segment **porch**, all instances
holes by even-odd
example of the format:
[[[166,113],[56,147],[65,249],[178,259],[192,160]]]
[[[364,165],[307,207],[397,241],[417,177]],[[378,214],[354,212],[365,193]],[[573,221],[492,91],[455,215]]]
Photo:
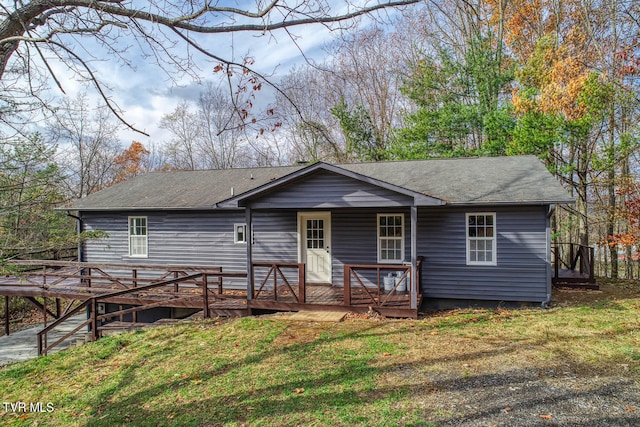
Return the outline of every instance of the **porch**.
[[[418,256],[417,267],[414,271],[410,265],[368,264],[344,264],[344,286],[333,286],[329,284],[306,283],[306,263],[282,263],[254,262],[251,274],[254,283],[253,292],[248,293],[247,304],[250,310],[298,311],[306,310],[327,311],[343,310],[347,312],[363,313],[372,310],[389,317],[417,318],[422,299],[419,289],[415,289],[421,282],[422,258]],[[390,283],[388,278],[391,271],[397,274]]]

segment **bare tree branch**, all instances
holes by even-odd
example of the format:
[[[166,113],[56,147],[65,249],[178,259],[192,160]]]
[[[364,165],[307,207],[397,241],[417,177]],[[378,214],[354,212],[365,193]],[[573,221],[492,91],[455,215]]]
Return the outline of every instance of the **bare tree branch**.
[[[34,0],[27,2],[17,1],[0,5],[0,83],[4,84],[9,71],[16,82],[32,79],[33,67],[43,67],[62,91],[64,79],[56,77],[42,46],[59,51],[54,55],[75,74],[79,72],[91,81],[112,111],[116,110],[99,83],[87,57],[100,58],[100,52],[87,52],[74,36],[92,37],[110,54],[129,65],[133,62],[126,59],[124,40],[141,45],[145,57],[150,57],[170,76],[176,72],[185,72],[199,79],[188,53],[178,51],[173,33],[208,57],[235,66],[233,58],[221,58],[212,47],[203,48],[195,43],[191,34],[225,34],[251,31],[259,36],[278,30],[312,24],[328,25],[351,20],[360,16],[389,8],[409,6],[422,0],[380,0],[357,7],[348,0],[335,5],[326,0],[311,3],[301,0],[256,0],[253,8],[240,8],[223,6],[209,0],[196,0],[188,2],[165,2],[153,0],[143,4],[130,0]],[[7,68],[12,64],[23,68],[22,72],[16,73]],[[30,45],[37,46],[35,51],[30,52],[25,48]],[[34,62],[28,59],[35,54],[38,61]]]

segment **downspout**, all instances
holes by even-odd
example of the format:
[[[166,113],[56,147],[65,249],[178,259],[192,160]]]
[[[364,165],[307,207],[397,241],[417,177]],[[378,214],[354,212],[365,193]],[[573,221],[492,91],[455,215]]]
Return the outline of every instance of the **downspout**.
[[[548,306],[552,298],[552,288],[551,265],[551,248],[550,221],[551,217],[554,213],[556,208],[555,204],[550,204],[548,207],[548,211],[546,215],[546,255],[547,259],[546,266],[547,291],[546,298],[541,304],[541,309],[548,309]]]
[[[83,221],[81,217],[72,214],[67,210],[66,215],[77,220],[77,231],[78,241],[77,250],[78,262],[84,262],[84,257],[83,244],[81,240],[81,234],[83,230]]]

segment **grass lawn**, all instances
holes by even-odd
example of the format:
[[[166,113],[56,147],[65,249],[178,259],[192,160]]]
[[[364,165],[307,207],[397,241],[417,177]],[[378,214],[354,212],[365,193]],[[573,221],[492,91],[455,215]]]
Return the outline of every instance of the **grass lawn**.
[[[507,377],[514,372],[528,372],[537,377],[555,372],[595,376],[622,375],[637,385],[640,380],[640,285],[632,282],[604,283],[605,292],[557,292],[557,306],[548,310],[535,309],[499,310],[472,309],[435,313],[416,321],[352,317],[340,323],[289,322],[276,316],[249,318],[226,321],[204,321],[167,326],[107,337],[97,342],[49,356],[0,368],[0,396],[3,402],[25,402],[28,411],[12,411],[10,407],[0,405],[0,425],[77,425],[106,426],[121,425],[230,426],[361,425],[365,426],[414,425],[436,426],[456,411],[446,404],[443,392],[450,382],[479,381],[483,378]],[[630,413],[640,410],[638,400],[619,403]],[[43,412],[30,412],[30,404],[42,401]]]

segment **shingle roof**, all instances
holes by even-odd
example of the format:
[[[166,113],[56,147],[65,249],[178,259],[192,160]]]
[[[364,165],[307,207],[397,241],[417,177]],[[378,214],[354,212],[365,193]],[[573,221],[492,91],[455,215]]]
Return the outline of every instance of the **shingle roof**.
[[[573,202],[567,192],[546,169],[539,159],[533,156],[514,156],[510,157],[494,157],[401,161],[336,165],[337,167],[421,194],[443,200],[448,204],[511,204],[568,203]],[[184,209],[215,208],[216,204],[243,193],[271,183],[276,184],[279,180],[286,182],[288,174],[304,175],[306,166],[289,166],[283,167],[193,171],[154,172],[141,175],[78,200],[69,209],[76,210]]]
[[[443,200],[450,204],[490,204],[513,203],[573,203],[572,199],[566,191],[536,156],[510,156],[508,157],[482,157],[451,159],[438,159],[418,161],[406,161],[366,164],[356,164],[341,166],[352,171],[373,176],[379,180],[386,181],[413,191]]]

